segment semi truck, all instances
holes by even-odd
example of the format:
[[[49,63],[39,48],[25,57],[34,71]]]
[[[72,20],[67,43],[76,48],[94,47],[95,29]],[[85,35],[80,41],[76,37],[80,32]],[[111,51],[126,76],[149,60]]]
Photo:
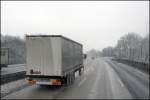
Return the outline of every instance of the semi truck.
[[[83,71],[84,68],[83,63],[83,48],[82,44],[79,43],[61,35],[26,35],[26,46],[27,54],[26,58],[27,68],[26,74],[27,78],[27,82],[32,85],[36,84],[39,85],[52,85],[63,86],[63,85],[67,86],[73,83],[75,79],[75,72],[78,71],[79,71],[79,75],[81,75]]]
[[[3,47],[2,46],[0,51],[1,59],[1,69],[3,67],[7,67],[9,63],[9,48]]]

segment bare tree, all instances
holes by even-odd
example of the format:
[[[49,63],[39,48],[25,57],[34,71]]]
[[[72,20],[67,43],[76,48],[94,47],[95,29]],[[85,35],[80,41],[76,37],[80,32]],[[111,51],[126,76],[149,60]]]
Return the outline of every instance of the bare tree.
[[[112,47],[106,47],[108,48],[104,48],[102,52],[104,53],[102,53],[104,57],[105,56],[109,56],[110,57],[114,56],[114,48]]]
[[[2,34],[1,39],[1,45],[2,47],[6,47],[9,48],[9,62],[10,64],[25,63],[26,56],[25,41],[25,40],[20,38],[20,37],[11,36],[7,35],[3,36]]]
[[[144,62],[149,63],[149,33],[148,36],[147,34],[141,42],[141,46],[139,47],[141,47],[141,51],[140,55],[141,57],[141,61]]]
[[[131,32],[132,33],[129,33],[121,37],[118,41],[117,45],[113,48],[112,47],[104,48],[102,52],[103,54],[103,56],[111,56],[116,57],[120,59],[125,59],[133,61],[148,63],[149,63],[149,34],[147,35],[143,38],[139,35],[135,33]]]

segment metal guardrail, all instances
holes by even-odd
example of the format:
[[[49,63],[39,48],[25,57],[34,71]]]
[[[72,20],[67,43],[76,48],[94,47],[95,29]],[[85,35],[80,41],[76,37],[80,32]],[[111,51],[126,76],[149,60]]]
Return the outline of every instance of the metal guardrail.
[[[118,61],[118,62],[126,64],[138,69],[146,73],[146,74],[150,74],[149,73],[150,68],[148,63],[140,62],[127,60],[125,59],[111,59],[117,61]]]
[[[26,71],[22,71],[20,72],[14,73],[3,75],[1,75],[1,85],[5,84],[9,82],[15,81],[26,77]]]
[[[26,66],[26,64],[9,64],[8,67],[13,67],[16,66],[14,67]]]

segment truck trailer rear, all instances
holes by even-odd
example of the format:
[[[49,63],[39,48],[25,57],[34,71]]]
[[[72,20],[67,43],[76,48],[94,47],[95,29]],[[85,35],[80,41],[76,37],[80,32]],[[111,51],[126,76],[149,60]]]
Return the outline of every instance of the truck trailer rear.
[[[27,57],[26,62],[27,60],[27,73],[26,71],[27,79],[29,84],[49,85],[67,85],[72,84],[75,79],[75,72],[78,71],[81,75],[81,69],[83,69],[84,68],[83,63],[83,54],[82,49],[83,49],[81,44],[72,40],[61,35],[26,35],[26,43]]]

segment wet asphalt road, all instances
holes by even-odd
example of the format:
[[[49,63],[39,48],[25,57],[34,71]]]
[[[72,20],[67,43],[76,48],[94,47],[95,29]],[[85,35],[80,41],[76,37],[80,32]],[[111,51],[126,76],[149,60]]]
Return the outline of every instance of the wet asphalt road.
[[[98,58],[94,60],[88,59],[85,62],[85,68],[84,73],[80,76],[79,77],[77,72],[76,74],[76,78],[75,83],[67,87],[63,87],[58,89],[53,89],[48,86],[43,87],[37,86],[29,86],[26,88],[19,91],[13,93],[4,97],[4,99],[52,99],[50,98],[59,99],[134,99],[132,98],[141,99],[148,99],[149,97],[149,76],[139,71],[138,70],[124,64],[119,63],[109,60],[111,59],[105,58]]]

